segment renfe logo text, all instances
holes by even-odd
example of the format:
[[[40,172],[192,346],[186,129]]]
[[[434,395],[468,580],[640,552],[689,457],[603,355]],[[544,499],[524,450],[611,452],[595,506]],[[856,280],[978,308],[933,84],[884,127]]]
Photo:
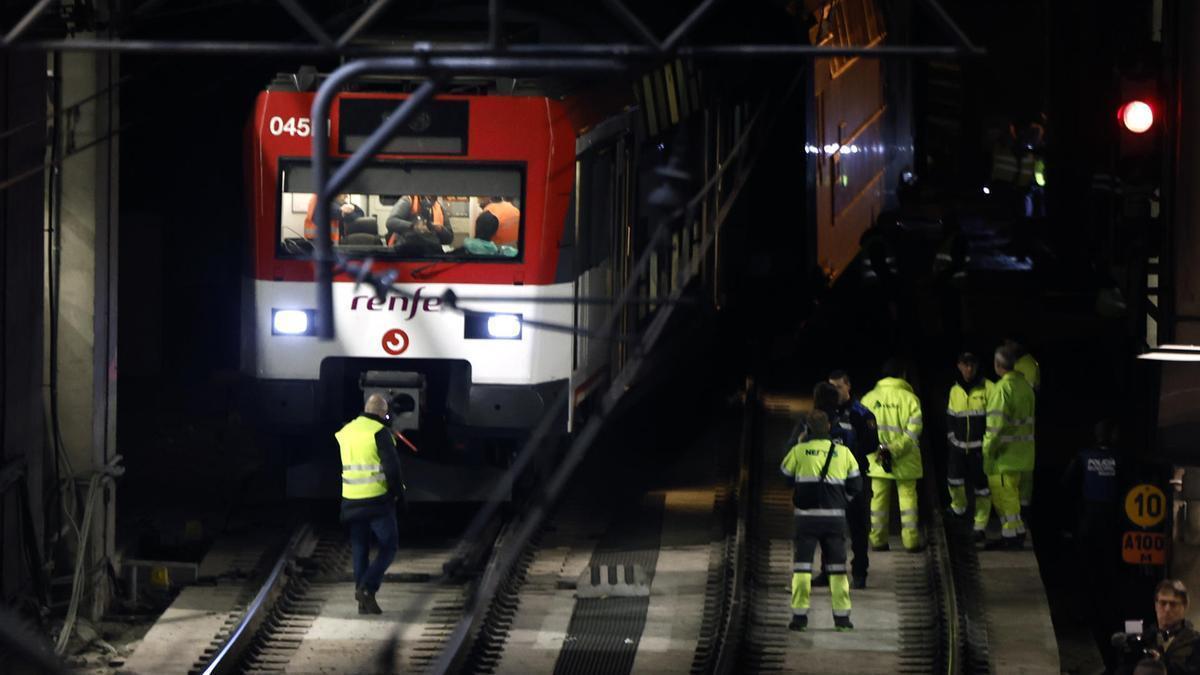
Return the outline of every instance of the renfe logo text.
[[[425,287],[418,287],[411,298],[392,295],[383,299],[368,295],[354,296],[351,302],[351,311],[357,311],[363,309],[370,311],[389,311],[403,314],[408,313],[404,320],[412,320],[419,308],[426,312],[440,312],[443,302],[440,297],[421,297]]]

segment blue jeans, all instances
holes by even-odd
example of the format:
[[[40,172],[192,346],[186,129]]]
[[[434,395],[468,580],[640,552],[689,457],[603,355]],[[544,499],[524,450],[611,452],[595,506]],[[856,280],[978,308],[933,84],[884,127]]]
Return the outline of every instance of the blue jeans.
[[[374,518],[353,521],[349,523],[352,551],[353,570],[356,587],[362,587],[373,593],[379,590],[386,571],[396,555],[398,546],[398,530],[396,517],[394,511]],[[379,547],[374,561],[368,561],[372,536]]]

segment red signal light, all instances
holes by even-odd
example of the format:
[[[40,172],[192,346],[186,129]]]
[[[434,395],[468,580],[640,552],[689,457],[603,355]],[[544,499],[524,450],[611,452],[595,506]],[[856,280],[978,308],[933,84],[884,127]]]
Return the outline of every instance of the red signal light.
[[[1142,134],[1149,130],[1154,122],[1154,112],[1152,107],[1146,102],[1139,100],[1132,100],[1121,106],[1118,111],[1118,119],[1127,131],[1137,134]]]

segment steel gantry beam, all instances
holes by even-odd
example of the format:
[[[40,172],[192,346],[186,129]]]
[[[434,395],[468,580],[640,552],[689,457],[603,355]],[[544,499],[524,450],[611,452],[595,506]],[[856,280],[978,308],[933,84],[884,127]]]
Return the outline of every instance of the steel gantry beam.
[[[305,31],[312,41],[189,40],[185,39],[106,39],[69,37],[57,39],[21,40],[30,27],[55,4],[52,0],[38,0],[0,40],[0,50],[83,51],[101,52],[215,55],[243,54],[352,57],[437,55],[442,56],[498,56],[502,54],[563,59],[604,57],[620,59],[635,63],[675,57],[706,60],[757,59],[804,59],[843,56],[874,58],[908,58],[980,56],[985,54],[947,13],[938,0],[925,0],[921,2],[954,41],[952,45],[912,45],[833,47],[790,44],[740,44],[700,46],[679,46],[720,0],[703,0],[661,42],[621,0],[602,0],[602,5],[639,38],[642,44],[576,44],[504,45],[502,38],[503,0],[488,0],[488,41],[482,44],[444,45],[417,43],[413,45],[352,45],[353,40],[376,21],[392,0],[374,0],[336,40],[295,0],[276,1]]]

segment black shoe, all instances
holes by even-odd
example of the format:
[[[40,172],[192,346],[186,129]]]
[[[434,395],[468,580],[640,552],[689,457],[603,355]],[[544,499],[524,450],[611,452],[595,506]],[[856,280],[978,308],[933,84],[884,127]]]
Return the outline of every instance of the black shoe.
[[[363,599],[360,603],[360,613],[378,614],[382,614],[382,610],[376,601],[374,592],[364,591]],[[362,612],[364,607],[367,612]]]
[[[911,553],[921,553],[925,551],[925,544],[919,544],[911,548],[905,548],[906,552]]]
[[[852,576],[850,584],[850,589],[857,589],[861,590],[866,588],[866,575],[859,576]]]
[[[365,603],[366,590],[362,587],[357,587],[355,591],[355,597],[358,607],[358,614],[363,615],[370,613]]]
[[[973,542],[977,545],[985,544],[987,540],[986,536],[986,532],[982,530],[975,530],[973,533]]]
[[[794,631],[805,631],[808,625],[807,616],[805,615],[794,615],[788,626],[788,629]]]
[[[1004,550],[1011,551],[1019,551],[1023,550],[1024,542],[1024,537],[1015,537],[1007,539],[1003,542],[1004,546],[1003,545]]]
[[[849,616],[834,616],[834,626],[836,631],[846,631],[853,630],[854,626],[851,622]]]
[[[1001,538],[999,539],[994,539],[986,541],[984,546],[984,550],[988,551],[1007,550],[1012,546],[1009,544],[1010,538]]]
[[[824,572],[822,572],[812,578],[811,585],[813,587],[829,587],[829,580],[828,575]]]
[[[890,544],[885,543],[885,544],[878,546],[871,545],[871,551],[876,552],[886,552],[890,551]]]

